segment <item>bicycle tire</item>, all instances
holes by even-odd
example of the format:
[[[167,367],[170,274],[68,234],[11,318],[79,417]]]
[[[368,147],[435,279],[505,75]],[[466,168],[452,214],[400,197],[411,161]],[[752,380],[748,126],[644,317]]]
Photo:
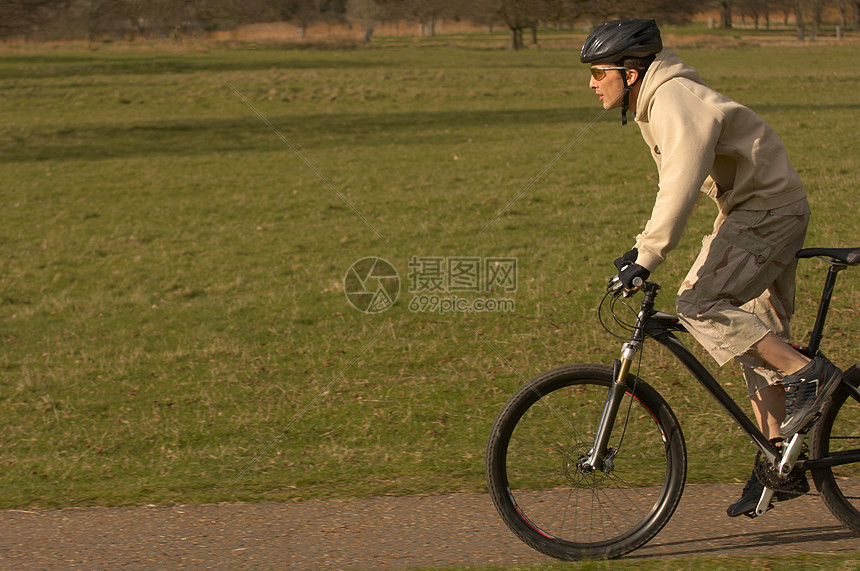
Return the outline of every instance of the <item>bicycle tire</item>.
[[[860,402],[851,397],[847,390],[840,387],[834,393],[823,409],[820,418],[812,430],[809,454],[811,459],[818,459],[838,450],[860,449]],[[834,516],[854,533],[860,536],[860,463],[851,464],[811,470],[812,477],[825,505]],[[855,386],[860,385],[860,371],[856,365],[845,371],[844,378]]]
[[[629,375],[626,392],[613,429],[610,446],[616,449],[612,470],[586,474],[576,467],[576,460],[589,451],[612,377],[612,368],[601,365],[569,365],[542,374],[523,386],[508,400],[496,420],[490,434],[486,458],[486,474],[491,497],[502,519],[513,533],[533,549],[557,559],[572,560],[619,557],[642,546],[659,532],[672,516],[681,498],[686,478],[686,448],[680,425],[667,403],[654,389],[633,375]]]

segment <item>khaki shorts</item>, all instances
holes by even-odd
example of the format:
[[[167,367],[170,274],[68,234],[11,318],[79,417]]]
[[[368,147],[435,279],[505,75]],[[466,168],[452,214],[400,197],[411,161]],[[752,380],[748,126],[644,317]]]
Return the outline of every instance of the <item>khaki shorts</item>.
[[[790,319],[794,311],[796,254],[803,246],[810,213],[807,199],[786,206],[768,211],[735,210],[715,228],[714,233],[704,238],[702,250],[679,290],[676,302],[676,309],[684,325],[721,366],[735,358],[741,363],[751,396],[765,386],[781,381],[782,375],[759,358],[745,354],[770,331],[788,342]]]

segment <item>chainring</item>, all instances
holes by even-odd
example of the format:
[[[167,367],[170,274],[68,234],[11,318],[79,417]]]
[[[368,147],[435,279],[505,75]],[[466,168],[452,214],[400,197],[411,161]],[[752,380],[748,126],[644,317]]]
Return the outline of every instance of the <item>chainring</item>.
[[[785,478],[780,477],[778,471],[778,467],[773,466],[760,451],[756,454],[755,467],[755,472],[759,481],[766,487],[772,489],[777,493],[800,494],[806,480],[806,475],[795,467]],[[798,461],[807,457],[807,448],[805,441]],[[781,448],[781,439],[780,442],[776,442],[777,447]]]

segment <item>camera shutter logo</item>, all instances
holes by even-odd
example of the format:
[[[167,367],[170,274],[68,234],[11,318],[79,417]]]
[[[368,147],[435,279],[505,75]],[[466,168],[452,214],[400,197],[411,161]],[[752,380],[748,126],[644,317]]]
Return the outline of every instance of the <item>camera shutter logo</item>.
[[[393,265],[384,259],[376,257],[366,257],[357,261],[348,269],[344,278],[344,291],[349,302],[357,309],[365,313],[379,313],[385,311],[395,303],[400,291],[400,277]]]

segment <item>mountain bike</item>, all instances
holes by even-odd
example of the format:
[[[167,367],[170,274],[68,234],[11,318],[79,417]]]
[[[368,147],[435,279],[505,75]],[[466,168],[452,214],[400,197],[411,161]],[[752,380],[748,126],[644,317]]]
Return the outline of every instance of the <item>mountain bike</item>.
[[[564,560],[618,557],[637,549],[654,537],[671,518],[681,498],[686,479],[687,451],[681,426],[666,400],[639,376],[642,345],[652,339],[668,349],[752,440],[758,449],[756,472],[765,489],[752,517],[763,515],[771,506],[771,497],[807,471],[830,512],[857,535],[860,530],[860,362],[845,370],[842,382],[816,417],[787,442],[770,441],[675,334],[686,331],[677,316],[654,310],[660,285],[645,281],[639,312],[628,306],[620,284],[610,284],[600,306],[601,325],[609,329],[602,316],[607,311],[627,332],[620,356],[611,367],[597,364],[573,364],[548,371],[527,382],[505,403],[492,428],[486,453],[486,475],[492,499],[504,523],[527,545],[547,555]],[[810,358],[818,352],[838,273],[860,263],[860,248],[811,248],[798,251],[797,258],[822,258],[829,266],[815,322],[807,347],[796,347]],[[629,319],[623,309],[633,310]]]

